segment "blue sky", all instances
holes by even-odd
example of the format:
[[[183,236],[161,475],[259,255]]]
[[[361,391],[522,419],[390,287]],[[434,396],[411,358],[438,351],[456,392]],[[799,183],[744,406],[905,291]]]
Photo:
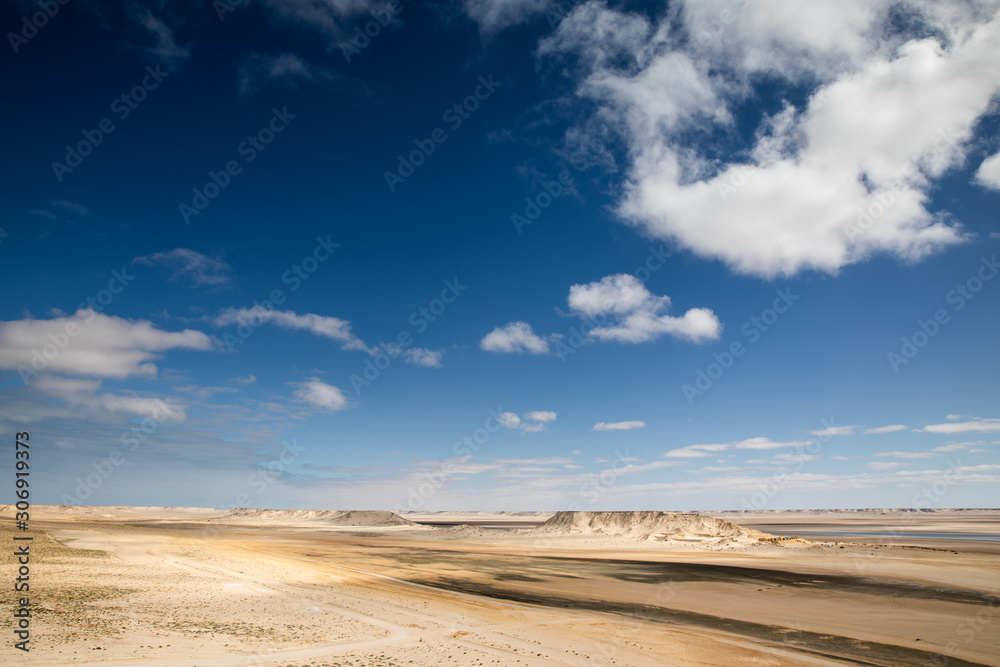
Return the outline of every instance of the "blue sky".
[[[0,15],[6,37],[0,106],[5,128],[0,245],[0,433],[31,432],[34,500],[46,503],[399,509],[742,509],[1000,505],[1000,416],[998,396],[1000,140],[998,133],[1000,3],[816,2],[794,9],[770,2],[621,3],[508,0],[421,3],[354,0],[214,2],[7,4]]]

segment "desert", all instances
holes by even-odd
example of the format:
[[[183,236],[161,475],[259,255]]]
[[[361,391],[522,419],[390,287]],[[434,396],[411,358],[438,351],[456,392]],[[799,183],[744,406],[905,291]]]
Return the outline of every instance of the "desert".
[[[918,513],[901,511],[728,513],[644,512],[439,512],[401,515],[386,511],[362,511],[38,506],[32,552],[33,644],[29,665],[279,665],[283,666],[442,665],[1000,665],[998,605],[1000,510]],[[862,532],[860,525],[882,534],[897,530],[893,539],[833,538],[831,533]],[[790,533],[815,528],[808,540]]]

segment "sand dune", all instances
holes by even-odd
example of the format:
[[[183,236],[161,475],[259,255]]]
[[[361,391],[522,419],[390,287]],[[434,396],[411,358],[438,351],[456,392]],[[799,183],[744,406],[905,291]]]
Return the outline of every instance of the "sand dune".
[[[413,522],[403,518],[393,512],[380,510],[280,510],[245,508],[229,509],[216,520],[230,522],[254,522],[288,524],[286,523],[314,522],[337,526],[359,526],[370,527],[393,526],[416,526]]]
[[[600,512],[564,511],[556,514],[533,530],[537,532],[558,535],[596,535],[636,540],[700,542],[740,542],[751,543],[767,535],[722,519],[700,514],[656,511],[604,511]]]

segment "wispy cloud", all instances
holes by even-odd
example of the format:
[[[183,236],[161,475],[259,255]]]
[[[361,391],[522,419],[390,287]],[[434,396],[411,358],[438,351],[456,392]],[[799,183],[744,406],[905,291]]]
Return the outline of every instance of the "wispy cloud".
[[[168,402],[164,397],[144,395],[122,395],[109,392],[99,393],[102,381],[61,377],[53,375],[38,376],[34,383],[36,388],[73,406],[82,406],[93,412],[130,415],[136,417],[153,419],[159,422],[183,421],[186,417],[185,410],[175,401]]]
[[[342,344],[342,349],[370,351],[368,347],[351,332],[351,322],[338,318],[308,313],[300,315],[292,311],[281,311],[266,308],[260,304],[250,308],[228,309],[212,320],[216,326],[239,325],[257,326],[267,323],[290,330],[307,331],[317,336],[333,340]]]
[[[766,450],[783,448],[806,447],[811,441],[776,442],[764,437],[756,437],[745,440],[727,443],[709,444],[696,444],[668,451],[664,456],[675,458],[696,458],[713,456],[721,452],[737,450]]]
[[[508,27],[520,24],[545,11],[552,6],[552,0],[465,0],[464,8],[469,17],[478,24],[482,33],[491,34],[500,31]]]
[[[946,434],[968,432],[993,432],[1000,431],[1000,419],[992,418],[986,419],[975,419],[971,421],[959,421],[925,426],[922,430],[931,433],[942,433]]]
[[[907,426],[900,424],[894,424],[879,427],[869,428],[863,431],[863,434],[880,434],[901,431],[906,430]]]
[[[971,450],[972,448],[981,446],[985,444],[985,441],[975,441],[973,442],[953,442],[931,449],[932,452],[948,453],[953,452]]]
[[[597,422],[592,428],[593,431],[615,431],[630,430],[644,428],[646,425],[644,421],[623,421],[613,423]]]
[[[90,215],[89,210],[84,206],[77,203],[66,200],[55,200],[50,203],[54,206],[67,210],[80,217],[86,217]]]
[[[173,30],[165,23],[146,9],[139,15],[139,22],[153,38],[155,43],[146,50],[149,54],[169,68],[174,68],[190,59],[191,55],[191,45],[178,45],[175,39]]]
[[[845,426],[833,426],[818,430],[810,431],[810,434],[819,437],[848,436],[853,435],[858,426],[854,425],[849,425]]]
[[[208,256],[188,248],[178,248],[171,250],[134,258],[133,263],[152,266],[157,265],[166,267],[172,271],[171,280],[187,279],[196,287],[207,287],[222,288],[231,286],[233,282],[231,268],[225,261]]]
[[[883,470],[894,469],[907,466],[911,464],[900,462],[877,462],[869,462],[867,465],[868,468],[876,470]]]
[[[874,455],[878,457],[887,457],[911,459],[917,459],[930,458],[934,456],[934,454],[930,452],[915,452],[894,451],[890,452],[881,452]]]
[[[272,55],[252,53],[240,64],[238,75],[238,89],[241,94],[248,95],[257,92],[270,82],[285,86],[294,87],[299,83],[306,83],[316,85],[324,85],[343,79],[334,69],[307,62],[299,55],[292,53],[283,53]]]

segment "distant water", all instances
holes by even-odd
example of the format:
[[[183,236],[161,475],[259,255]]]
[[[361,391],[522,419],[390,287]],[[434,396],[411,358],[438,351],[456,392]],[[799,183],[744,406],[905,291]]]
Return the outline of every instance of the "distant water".
[[[806,538],[811,535],[828,536],[862,537],[884,539],[908,539],[912,538],[973,540],[986,541],[1000,541],[1000,534],[990,533],[929,532],[903,531],[895,533],[879,532],[851,532],[829,531],[776,531],[772,530],[771,533],[777,535],[798,535]]]

